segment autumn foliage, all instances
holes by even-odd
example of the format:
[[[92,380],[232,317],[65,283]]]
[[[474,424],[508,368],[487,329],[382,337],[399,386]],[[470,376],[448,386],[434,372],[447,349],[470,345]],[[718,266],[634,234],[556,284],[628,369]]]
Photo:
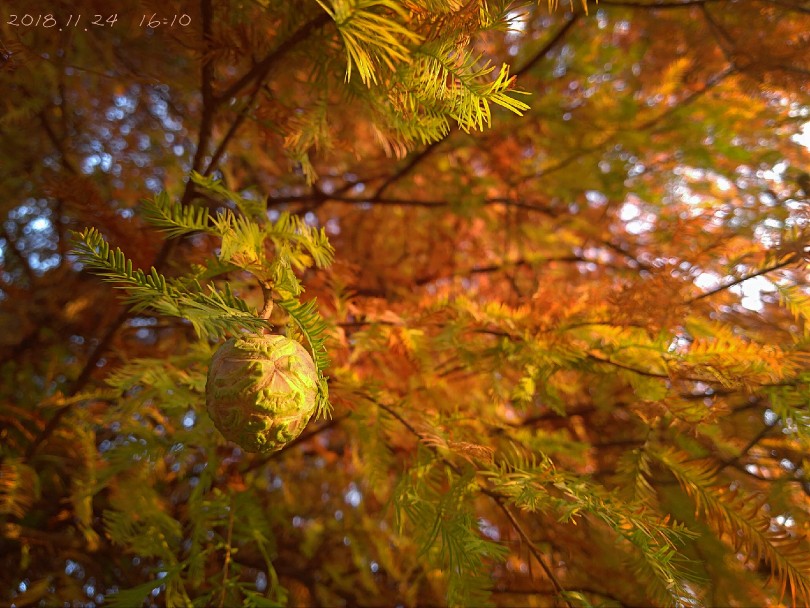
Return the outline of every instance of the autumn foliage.
[[[800,606],[810,604],[810,299],[807,252],[810,245],[810,11],[802,0],[614,0],[567,4],[472,0],[143,1],[116,8],[101,0],[11,2],[0,26],[0,596],[7,605],[200,606]],[[249,453],[220,435],[206,410],[206,381],[212,356],[226,339],[245,334],[281,333],[307,349],[307,428],[273,440],[275,452]],[[50,16],[61,27],[25,26],[24,15]],[[66,27],[78,12],[104,25]]]

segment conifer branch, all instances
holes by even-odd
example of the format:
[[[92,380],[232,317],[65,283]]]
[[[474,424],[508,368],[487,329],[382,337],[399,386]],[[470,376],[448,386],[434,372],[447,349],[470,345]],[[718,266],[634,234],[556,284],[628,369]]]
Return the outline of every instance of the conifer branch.
[[[687,495],[693,500],[698,511],[704,513],[707,521],[720,537],[726,535],[737,551],[742,550],[748,555],[765,558],[771,567],[772,575],[779,577],[782,597],[789,587],[793,606],[797,604],[797,599],[802,603],[810,602],[810,556],[806,549],[806,541],[774,528],[768,515],[761,511],[762,501],[755,496],[747,496],[738,489],[730,489],[720,484],[717,478],[717,470],[710,462],[691,463],[674,449],[652,451],[652,455],[671,472]]]
[[[635,132],[648,130],[678,111],[694,102],[735,72],[733,68],[728,67],[709,77],[701,88],[688,94],[659,114],[637,124],[618,128],[607,134],[594,144],[587,146],[583,146],[575,152],[525,178],[524,183],[540,179],[564,169],[579,160],[595,152],[602,150],[620,134],[627,131]]]
[[[328,13],[324,12],[312,19],[298,29],[275,49],[269,53],[238,80],[214,98],[218,105],[238,95],[241,90],[254,81],[260,82],[264,81],[275,66],[289,51],[312,35],[316,31],[329,23],[331,19]]]
[[[125,286],[129,294],[129,302],[135,311],[150,307],[164,314],[186,318],[193,326],[198,335],[218,337],[227,332],[236,332],[243,328],[259,331],[265,327],[266,321],[254,315],[244,301],[232,294],[227,286],[223,293],[210,286],[207,294],[199,284],[189,285],[183,290],[179,289],[175,282],[168,280],[153,267],[149,273],[134,268],[131,260],[127,259],[120,249],[112,250],[96,229],[87,229],[77,235],[76,251],[81,262],[101,275],[107,280],[120,283]]]
[[[366,0],[362,2],[348,3],[337,0],[317,0],[323,9],[335,23],[347,54],[346,82],[350,82],[353,70],[357,71],[363,83],[368,86],[376,85],[378,81],[378,68],[383,67],[394,69],[395,65],[410,60],[410,51],[407,45],[419,43],[420,35],[411,31],[393,17],[405,18],[407,14],[403,6],[393,0]]]
[[[522,527],[505,503],[505,497],[497,492],[479,484],[479,491],[491,497],[505,514],[516,531],[526,544],[549,578],[557,593],[564,596],[565,589],[559,580],[545,561],[541,552]],[[376,405],[393,417],[421,442],[427,446],[441,461],[458,475],[461,475],[461,470],[453,463],[437,452],[435,447],[429,442],[427,438],[393,408],[379,401],[375,401]],[[571,608],[573,608],[567,598],[563,600]]]
[[[549,579],[552,583],[557,593],[570,608],[574,608],[566,596],[567,592],[554,572],[546,562],[540,550],[525,531],[520,523],[505,503],[502,496],[494,492],[491,493],[486,491],[484,492],[491,496],[498,506],[506,516],[510,523],[534,556]]]
[[[510,511],[506,508],[506,501],[512,501],[531,511],[539,509],[546,499],[563,511],[565,520],[584,514],[591,514],[608,525],[613,531],[620,534],[639,550],[652,574],[664,581],[671,593],[676,593],[673,587],[682,588],[676,577],[680,573],[672,562],[675,555],[674,545],[692,535],[684,527],[676,525],[669,527],[666,521],[660,523],[640,510],[618,510],[609,500],[583,481],[569,480],[558,474],[546,464],[527,465],[518,459],[515,463],[491,470],[481,471],[493,484],[487,485],[477,481],[479,491],[495,500],[540,563],[555,587],[568,602],[565,589],[542,558],[542,554]],[[370,397],[381,409],[398,421],[442,462],[460,476],[461,470],[437,450],[436,443],[418,430],[392,407]],[[564,494],[564,498],[543,497],[541,488],[531,486],[544,483],[559,489]],[[548,479],[534,481],[532,468],[546,471]],[[529,491],[534,492],[534,499],[527,496]],[[509,489],[505,494],[500,488]]]
[[[723,462],[718,469],[718,473],[722,471],[727,467],[736,465],[738,463],[761,441],[777,426],[778,422],[777,420],[771,425],[764,425],[762,429],[742,448],[737,456]]]
[[[422,150],[415,154],[394,173],[388,177],[379,185],[370,198],[378,201],[382,199],[384,193],[394,184],[409,174],[421,163],[427,158],[444,142],[452,136],[452,133],[427,145]],[[521,76],[549,54],[563,39],[579,17],[578,14],[572,14],[558,31],[537,53],[530,61],[515,72],[515,77]]]
[[[166,192],[162,192],[152,199],[143,200],[141,206],[141,216],[149,223],[167,234],[171,238],[199,232],[213,232],[210,226],[210,217],[207,209],[189,204],[173,203]]]
[[[750,274],[741,277],[691,298],[685,302],[688,306],[698,301],[705,299],[729,289],[746,281],[786,267],[796,262],[799,258],[798,254],[793,254],[780,262],[761,269]]]

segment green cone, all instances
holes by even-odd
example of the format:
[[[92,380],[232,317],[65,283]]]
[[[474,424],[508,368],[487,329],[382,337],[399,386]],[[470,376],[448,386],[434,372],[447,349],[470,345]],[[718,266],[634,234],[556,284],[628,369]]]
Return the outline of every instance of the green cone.
[[[250,452],[273,452],[282,448],[300,434],[316,409],[318,390],[316,366],[307,350],[297,341],[278,335],[249,335],[228,340],[215,352],[210,365],[206,386],[206,402],[208,413],[223,436]]]

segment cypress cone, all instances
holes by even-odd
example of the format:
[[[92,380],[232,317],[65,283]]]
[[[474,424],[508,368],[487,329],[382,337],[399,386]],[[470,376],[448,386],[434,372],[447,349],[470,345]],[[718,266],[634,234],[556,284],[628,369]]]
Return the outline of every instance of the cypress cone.
[[[299,342],[280,335],[245,335],[225,342],[213,355],[206,382],[206,404],[209,415],[223,436],[249,452],[269,453],[279,450],[300,435],[316,408],[318,396],[318,377],[316,367],[309,353]]]

